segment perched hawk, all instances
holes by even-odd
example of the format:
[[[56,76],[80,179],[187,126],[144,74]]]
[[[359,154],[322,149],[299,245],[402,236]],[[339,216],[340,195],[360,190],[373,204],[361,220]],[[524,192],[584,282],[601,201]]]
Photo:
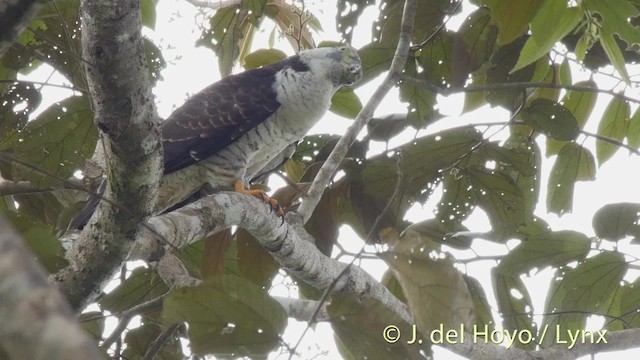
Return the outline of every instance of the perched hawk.
[[[287,157],[292,155],[295,145],[328,110],[333,94],[342,86],[355,84],[362,76],[361,62],[356,50],[348,45],[335,48],[319,48],[301,51],[296,55],[267,66],[228,76],[202,90],[190,98],[161,124],[164,153],[164,175],[161,180],[158,200],[154,213],[159,213],[184,200],[204,186],[217,190],[234,190],[249,193],[270,202],[264,193],[245,190],[251,180],[265,172],[273,170]],[[73,228],[83,226],[89,219],[98,202],[88,204],[72,223]]]

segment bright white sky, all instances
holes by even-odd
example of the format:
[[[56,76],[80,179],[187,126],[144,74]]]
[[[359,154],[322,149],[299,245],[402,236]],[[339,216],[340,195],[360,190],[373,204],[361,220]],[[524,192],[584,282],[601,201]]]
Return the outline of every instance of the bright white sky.
[[[154,89],[158,111],[161,117],[166,117],[190,95],[220,78],[217,61],[209,49],[193,47],[200,34],[199,25],[203,20],[197,9],[184,1],[160,1],[157,7],[157,23],[155,32],[145,29],[144,33],[160,46],[168,65],[162,73],[163,78]],[[589,183],[580,182],[576,186],[574,200],[574,212],[560,217],[546,214],[545,201],[540,200],[536,213],[548,221],[554,230],[573,229],[593,236],[591,219],[596,210],[608,202],[640,202],[640,191],[635,190],[640,182],[640,171],[627,169],[640,169],[640,158],[620,150],[611,160],[598,169],[597,180]],[[451,116],[430,128],[428,132],[434,132],[450,126],[489,121],[503,122],[508,120],[509,114],[504,110],[484,108],[472,114],[459,115],[464,95],[453,95],[447,98],[439,98],[441,113]],[[328,325],[320,324],[315,331],[310,331],[298,351],[302,354],[299,359],[321,358],[334,359],[338,357]],[[341,39],[335,29],[335,12],[334,3],[317,0],[307,3],[307,8],[320,18],[324,31],[316,36],[316,41]],[[553,273],[548,269],[524,278],[530,292],[536,312],[543,312],[548,283]],[[485,290],[493,307],[497,308],[491,288],[490,269],[495,263],[489,261],[470,263],[465,269],[486,286]],[[377,16],[377,7],[372,6],[367,9],[355,30],[353,46],[359,47],[369,42],[371,35],[369,23]],[[312,132],[317,133],[341,134],[352,122],[330,113]],[[433,211],[441,193],[439,188],[426,204],[413,206],[407,217],[410,221],[419,221],[433,217]],[[376,111],[377,116],[404,111],[406,107],[398,101],[398,93],[394,88]],[[472,248],[480,255],[505,254],[507,247],[478,239]],[[341,230],[341,241],[347,250],[357,252],[363,244],[348,227]],[[51,83],[64,83],[64,79],[58,74],[51,75],[51,68],[45,66],[29,75],[28,79],[40,81],[49,77]],[[596,132],[597,122],[610,98],[601,94],[592,119],[587,125],[586,131]],[[254,42],[253,49],[266,46],[268,37],[275,26],[266,20]],[[474,231],[489,230],[487,218],[480,211],[466,223]],[[382,262],[364,261],[360,264],[379,280],[387,267]],[[68,97],[71,93],[50,87],[43,89],[43,98],[52,102]],[[545,197],[547,176],[555,158],[543,158],[541,200]],[[379,82],[374,81],[356,90],[364,104]],[[291,327],[284,337],[287,342],[294,344],[306,323]],[[572,75],[574,82],[587,79],[590,75],[574,66]],[[441,349],[436,349],[436,359],[460,359],[460,357]],[[601,87],[611,87],[616,83],[606,76],[594,76]],[[389,145],[394,146],[413,136],[414,131],[406,131]],[[292,55],[293,51],[286,40],[280,39],[275,46]],[[290,290],[281,285],[274,289],[275,293],[286,296],[290,295]],[[455,29],[464,18],[460,16],[449,21],[449,28]],[[603,354],[595,357],[600,360],[613,359],[617,354]],[[628,242],[621,242],[618,247],[625,252],[631,252]],[[595,329],[601,326],[603,319],[595,319],[589,323]],[[640,350],[624,353],[640,359]],[[474,257],[473,252],[459,252],[455,255]],[[586,139],[585,144],[593,149],[594,139]],[[628,95],[640,98],[640,93],[636,89]],[[325,356],[317,356],[325,350],[329,352]],[[494,139],[505,139],[505,135],[501,134]],[[508,243],[510,249],[518,242]],[[633,68],[632,76],[640,72]],[[540,142],[541,147],[544,154],[544,143]],[[377,152],[385,149],[382,144]],[[635,254],[640,257],[636,245]],[[467,7],[463,10],[467,12],[471,9]]]

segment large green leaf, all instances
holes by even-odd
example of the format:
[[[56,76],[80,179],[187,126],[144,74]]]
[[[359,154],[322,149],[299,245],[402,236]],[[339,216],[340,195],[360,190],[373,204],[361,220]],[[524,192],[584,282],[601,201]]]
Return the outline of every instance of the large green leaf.
[[[583,16],[582,10],[576,7],[567,7],[567,2],[562,1],[546,0],[538,10],[531,22],[531,35],[527,40],[524,46],[516,64],[513,68],[512,72],[519,70],[537,60],[549,52],[555,44],[577,26]]]
[[[583,7],[591,11],[599,13],[602,17],[600,25],[603,34],[617,34],[621,39],[627,43],[627,50],[633,50],[637,51],[640,47],[640,29],[629,20],[640,16],[640,10],[631,2],[622,0],[618,1],[586,0],[582,3]]]
[[[520,189],[513,180],[498,171],[494,171],[484,168],[469,168],[464,171],[464,175],[469,179],[479,205],[488,214],[492,227],[492,231],[499,235],[507,234],[525,224],[526,218],[524,211],[524,203],[522,193]]]
[[[533,308],[530,295],[522,280],[518,277],[514,277],[503,274],[495,268],[491,272],[494,293],[497,301],[499,311],[502,317],[503,327],[508,332],[519,331],[517,332],[527,331],[532,334],[536,334],[536,327],[533,321]],[[535,349],[535,342],[523,343],[515,341],[513,345],[527,350],[531,350]]]
[[[622,52],[618,46],[617,42],[613,35],[608,28],[601,28],[600,33],[599,39],[602,47],[614,68],[619,72],[622,78],[626,83],[630,83],[631,81],[625,65],[625,61],[624,56]]]
[[[168,291],[167,287],[154,271],[143,267],[140,267],[133,270],[126,280],[120,284],[114,289],[100,299],[99,303],[101,308],[112,313],[119,313],[139,304],[156,298],[163,295]]]
[[[496,41],[497,32],[497,28],[491,24],[491,18],[488,9],[483,7],[476,10],[469,15],[462,24],[458,32],[462,40],[462,44],[455,44],[453,58],[453,65],[454,73],[472,73],[481,67],[492,55]]]
[[[393,46],[375,43],[370,43],[359,50],[359,54],[362,63],[363,75],[360,81],[354,86],[361,86],[388,70],[395,52],[395,46]]]
[[[568,334],[584,329],[589,313],[600,313],[609,308],[622,279],[627,270],[627,264],[623,255],[616,252],[603,252],[580,263],[574,269],[568,268],[559,269],[553,279],[547,297],[545,307],[545,314],[540,330],[545,335],[540,337],[541,347],[548,347],[563,342],[568,345]]]
[[[638,310],[638,304],[640,304],[640,279],[636,279],[634,282],[625,286],[621,287],[622,291],[620,305],[620,316],[624,321],[625,325],[627,324],[634,328],[640,328],[640,313]]]
[[[460,43],[459,34],[451,31],[441,31],[420,49],[420,54],[417,59],[423,70],[422,75],[424,79],[433,84],[443,88],[447,88],[451,86],[458,86],[463,85],[466,80],[466,72],[455,69],[460,73],[455,73],[453,67],[454,63],[452,58],[453,54],[454,44]]]
[[[399,85],[400,100],[408,103],[407,119],[412,126],[416,128],[424,128],[436,120],[441,117],[435,105],[437,104],[436,98],[436,94],[426,89],[422,86],[415,85],[407,82],[404,82]],[[410,77],[419,78],[424,76],[425,72],[417,73],[417,65],[414,59],[409,59],[405,67],[405,74]]]
[[[501,260],[497,270],[506,275],[517,277],[520,273],[525,273],[535,268],[541,270],[548,266],[558,267],[563,266],[572,261],[584,260],[590,249],[591,242],[587,236],[578,232],[567,230],[566,231],[546,232],[534,235],[527,238],[505,256]]]
[[[97,131],[92,120],[92,114],[87,97],[74,96],[52,105],[27,125],[21,133],[14,135],[20,137],[15,148],[15,156],[19,159],[46,173],[41,172],[19,165],[14,165],[14,179],[29,180],[40,186],[48,186],[58,180],[52,178],[50,174],[66,180],[93,153],[97,139]]]
[[[345,359],[359,359],[363,358],[384,360],[403,359],[425,359],[420,353],[422,341],[420,334],[416,335],[415,344],[407,344],[412,340],[415,328],[400,319],[388,308],[376,300],[367,299],[362,302],[349,295],[335,295],[327,309],[338,349]]]
[[[282,306],[268,295],[265,291],[241,278],[229,275],[225,275],[208,279],[198,286],[177,289],[165,297],[163,309],[163,317],[166,325],[185,321],[188,325],[188,336],[191,348],[195,354],[219,354],[225,356],[248,356],[253,358],[265,356],[276,348],[280,341],[280,337],[286,325],[287,316]]]
[[[341,116],[353,119],[358,115],[363,106],[359,98],[352,89],[348,88],[342,88],[334,94],[331,100],[331,104],[330,111]]]
[[[403,192],[406,196],[415,198],[439,177],[441,170],[452,165],[464,156],[469,154],[473,146],[477,145],[481,138],[480,134],[476,130],[464,129],[455,129],[441,132],[436,135],[422,137],[397,149],[396,154],[402,152],[401,170],[406,181]],[[383,155],[372,158],[365,166],[362,172],[362,176],[365,181],[365,191],[369,194],[385,198],[390,197],[394,190],[392,184],[396,184],[397,174],[397,155],[389,157]]]
[[[408,305],[415,317],[416,324],[422,333],[427,334],[443,326],[445,330],[465,328],[469,329],[475,322],[474,305],[468,288],[461,274],[449,259],[434,260],[426,258],[418,258],[399,253],[384,253],[379,256],[387,263],[402,286]]]
[[[595,213],[593,218],[592,223],[596,236],[602,239],[606,239],[612,241],[617,241],[629,237],[634,237],[637,243],[640,236],[640,204],[634,203],[612,203],[604,206]]]
[[[567,213],[572,211],[574,188],[576,181],[585,181],[594,180],[596,172],[595,163],[593,156],[589,150],[573,142],[567,142],[561,150],[551,170],[547,188],[547,205],[548,211],[559,214]]]
[[[622,141],[626,135],[630,113],[630,106],[627,102],[619,98],[615,97],[609,103],[599,124],[597,134],[615,141]],[[596,144],[596,157],[600,166],[612,157],[620,147],[619,145],[610,143],[605,141],[599,140]]]
[[[436,30],[446,16],[450,16],[454,14],[453,9],[457,7],[456,4],[446,0],[422,0],[417,2],[416,10],[414,14],[415,18],[420,20],[415,22],[411,36],[414,43],[419,43],[423,41]],[[395,46],[398,42],[404,5],[404,1],[396,0],[383,0],[380,5],[380,11],[378,20],[374,22],[372,31],[374,40],[386,45]]]
[[[287,57],[285,53],[278,49],[259,49],[245,56],[243,60],[243,66],[247,69],[253,69],[272,64],[276,62],[284,59]]]
[[[584,128],[585,125],[591,114],[596,102],[598,93],[594,91],[585,91],[569,90],[560,102],[560,103],[572,113],[580,129]],[[558,153],[566,141],[560,141],[547,138],[547,148],[546,155],[551,156]],[[584,81],[578,82],[574,86],[579,86],[588,87],[596,89],[598,85],[592,80],[588,80]]]
[[[557,140],[574,140],[579,133],[580,129],[574,116],[566,107],[548,99],[537,99],[530,104],[527,108],[523,109],[521,115],[525,123],[530,126],[535,130],[544,134],[547,136]]]
[[[251,16],[248,10],[238,5],[218,9],[215,14],[210,20],[210,30],[204,30],[201,37],[195,45],[204,46],[211,49],[217,54],[220,72],[223,77],[230,74],[236,61],[240,56],[242,45],[245,42],[250,41],[251,29],[253,25],[251,21]]]
[[[523,34],[526,30],[530,21],[536,13],[543,1],[537,0],[511,1],[492,0],[482,0],[482,3],[491,9],[491,15],[492,21],[496,23],[499,29],[497,41],[501,46],[514,40]]]
[[[628,145],[635,148],[640,148],[640,108],[634,112],[629,121],[628,128],[626,136],[627,137]]]

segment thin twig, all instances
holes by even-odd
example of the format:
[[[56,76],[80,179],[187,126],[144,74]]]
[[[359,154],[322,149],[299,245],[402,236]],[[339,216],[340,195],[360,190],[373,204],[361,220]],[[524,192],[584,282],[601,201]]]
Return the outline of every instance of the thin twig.
[[[128,325],[130,321],[134,316],[153,310],[158,309],[162,305],[163,297],[161,296],[156,298],[137,305],[123,312],[119,315],[120,319],[118,323],[110,335],[105,339],[101,345],[101,348],[105,349],[109,349],[113,343],[117,341]]]
[[[382,83],[376,90],[373,95],[357,116],[354,122],[340,139],[329,156],[320,169],[308,192],[308,197],[303,200],[298,210],[305,223],[309,220],[323,193],[329,184],[342,160],[345,156],[349,148],[360,132],[366,125],[372,117],[375,110],[389,91],[401,78],[402,74],[402,70],[407,59],[411,43],[411,32],[413,27],[415,8],[416,7],[415,0],[406,0],[401,25],[401,31],[397,47],[388,73],[385,79]]]
[[[0,83],[5,83],[16,84],[14,83],[29,84],[38,85],[51,87],[55,87],[65,89],[73,91],[77,91],[82,93],[86,93],[88,92],[84,89],[79,88],[72,85],[54,84],[49,83],[47,82],[29,81],[25,80],[9,79],[0,79]]]
[[[156,355],[162,348],[166,342],[180,326],[179,322],[178,324],[174,324],[160,334],[158,336],[151,344],[144,355],[142,359],[145,360],[150,360],[154,359]]]
[[[365,239],[364,243],[361,248],[351,261],[345,265],[341,271],[333,280],[324,291],[310,319],[307,321],[308,325],[300,336],[297,342],[292,349],[289,359],[291,359],[295,351],[302,341],[307,332],[317,321],[318,316],[324,308],[325,303],[340,279],[346,274],[358,258],[359,260],[364,251],[365,247],[375,232],[379,224],[387,213],[396,199],[400,196],[402,185],[404,182],[404,174],[402,170],[403,157],[403,153],[400,152],[397,159],[396,166],[397,178],[393,194],[392,195],[387,202],[385,206],[375,220]]]
[[[435,85],[425,80],[405,75],[402,77],[402,81],[410,84],[424,88],[428,90],[444,96],[450,95],[456,93],[483,92],[501,90],[535,88],[543,88],[560,89],[585,92],[601,93],[610,95],[629,102],[640,103],[640,99],[636,99],[610,89],[602,89],[595,87],[576,85],[569,85],[541,82],[516,82],[491,84],[473,85],[458,87],[452,87],[446,88]]]

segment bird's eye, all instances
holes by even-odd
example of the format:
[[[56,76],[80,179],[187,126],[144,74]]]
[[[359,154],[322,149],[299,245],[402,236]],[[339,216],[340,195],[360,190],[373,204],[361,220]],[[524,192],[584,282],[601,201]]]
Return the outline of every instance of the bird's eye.
[[[340,52],[341,51],[343,52],[346,51],[346,46],[342,46],[338,48]]]

